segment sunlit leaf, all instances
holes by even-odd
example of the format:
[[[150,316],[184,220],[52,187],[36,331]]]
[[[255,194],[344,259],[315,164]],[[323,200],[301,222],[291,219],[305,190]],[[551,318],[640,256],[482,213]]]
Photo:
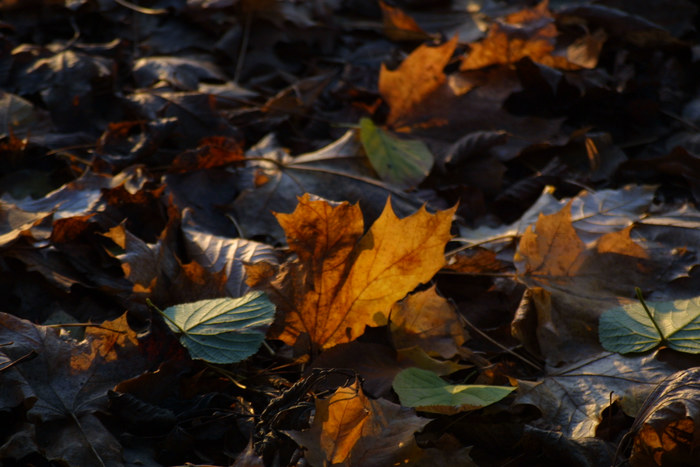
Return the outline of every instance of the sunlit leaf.
[[[165,322],[172,331],[180,334],[180,341],[189,351],[192,358],[205,360],[214,363],[231,363],[240,361],[255,353],[263,342],[267,328],[274,318],[275,308],[263,292],[251,292],[237,299],[227,298],[203,300],[169,307],[164,310]]]
[[[450,237],[450,228],[454,208],[430,214],[424,208],[401,220],[394,214],[389,200],[382,214],[364,236],[362,215],[358,206],[341,203],[334,205],[322,200],[315,201],[305,194],[292,214],[276,214],[286,233],[288,245],[299,257],[289,261],[277,271],[255,271],[257,265],[248,269],[252,285],[266,290],[281,312],[281,318],[275,325],[273,335],[293,345],[301,334],[307,334],[314,349],[325,349],[354,339],[363,333],[366,326],[385,325],[392,306],[421,283],[427,283],[444,264],[444,248]]]
[[[690,299],[665,302],[645,302],[652,316],[647,314],[642,303],[636,302],[623,305],[606,311],[600,316],[599,330],[600,342],[608,350],[621,353],[642,352],[650,350],[661,344],[665,344],[672,349],[695,354],[700,353],[700,296]]]

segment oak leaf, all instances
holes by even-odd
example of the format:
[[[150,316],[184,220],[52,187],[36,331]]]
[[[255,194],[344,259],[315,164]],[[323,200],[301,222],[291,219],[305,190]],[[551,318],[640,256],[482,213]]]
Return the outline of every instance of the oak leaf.
[[[298,256],[276,269],[265,263],[259,263],[248,268],[250,286],[264,289],[281,312],[271,335],[293,346],[302,334],[308,335],[313,351],[322,350],[344,342],[350,342],[363,333],[365,326],[385,325],[392,306],[418,285],[429,281],[444,264],[444,248],[450,237],[450,225],[455,208],[431,214],[423,208],[409,217],[400,220],[394,213],[388,200],[382,214],[364,236],[362,214],[359,206],[345,202],[334,205],[322,200],[313,200],[308,194],[300,198],[298,206],[292,214],[275,214],[285,231],[289,247]]]

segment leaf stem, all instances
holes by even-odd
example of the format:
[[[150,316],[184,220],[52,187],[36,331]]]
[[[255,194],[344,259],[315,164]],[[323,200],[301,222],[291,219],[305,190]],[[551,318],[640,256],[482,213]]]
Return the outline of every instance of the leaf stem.
[[[666,344],[666,338],[655,320],[653,315],[647,305],[642,295],[642,291],[639,287],[635,287],[636,296],[642,305],[647,315],[652,322],[659,335],[661,339],[661,344],[664,345]]]
[[[186,334],[186,331],[182,328],[174,321],[168,316],[148,298],[146,298],[146,304],[151,308],[155,310],[166,320],[171,323],[174,327],[178,329],[181,334]]]

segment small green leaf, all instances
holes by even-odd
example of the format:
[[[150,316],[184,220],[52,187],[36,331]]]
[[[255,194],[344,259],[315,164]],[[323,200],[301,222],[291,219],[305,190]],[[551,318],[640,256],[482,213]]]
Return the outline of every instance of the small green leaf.
[[[687,353],[700,353],[700,297],[695,297],[691,299],[662,302],[646,302],[651,316],[645,311],[642,303],[632,303],[608,310],[601,315],[599,322],[599,339],[604,348],[610,351],[621,353],[642,352],[650,350],[663,343],[670,348]]]
[[[409,368],[398,373],[393,382],[393,388],[398,395],[402,405],[408,407],[412,407],[422,411],[447,414],[452,414],[463,411],[479,409],[494,403],[502,399],[512,392],[516,388],[512,387],[481,385],[450,384],[432,372],[416,368]]]
[[[414,187],[427,177],[433,164],[433,156],[427,147],[422,141],[401,139],[378,127],[368,118],[361,118],[360,123],[360,138],[366,153],[373,167],[378,173],[382,180],[401,188],[406,189]]]
[[[162,312],[169,327],[173,332],[180,334],[180,341],[188,350],[192,358],[221,364],[238,362],[255,353],[263,342],[266,331],[274,318],[275,308],[264,293],[255,290],[239,298],[225,298],[204,300],[169,307]]]

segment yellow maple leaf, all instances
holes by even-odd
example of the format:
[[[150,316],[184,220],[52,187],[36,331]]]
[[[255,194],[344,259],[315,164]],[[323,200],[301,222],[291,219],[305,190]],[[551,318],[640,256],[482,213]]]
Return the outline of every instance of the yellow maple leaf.
[[[313,351],[319,351],[341,343],[350,342],[363,333],[365,326],[385,325],[392,306],[420,284],[428,282],[444,264],[444,247],[451,237],[450,229],[454,208],[432,214],[423,209],[401,220],[395,215],[388,200],[382,214],[364,236],[362,216],[359,206],[346,203],[332,205],[325,201],[316,201],[304,194],[293,214],[275,214],[286,233],[289,248],[298,256],[276,269],[264,264],[255,265],[247,269],[251,278],[249,285],[266,290],[280,312],[277,322],[271,329],[271,335],[293,346],[301,335],[307,335]]]

